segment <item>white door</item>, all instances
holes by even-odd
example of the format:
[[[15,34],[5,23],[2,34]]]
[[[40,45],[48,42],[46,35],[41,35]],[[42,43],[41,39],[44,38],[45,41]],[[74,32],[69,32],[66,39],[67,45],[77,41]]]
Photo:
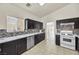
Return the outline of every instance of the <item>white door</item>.
[[[47,39],[50,43],[54,43],[55,45],[55,36],[54,31],[55,33],[54,28],[54,22],[50,22],[46,24],[46,35]]]

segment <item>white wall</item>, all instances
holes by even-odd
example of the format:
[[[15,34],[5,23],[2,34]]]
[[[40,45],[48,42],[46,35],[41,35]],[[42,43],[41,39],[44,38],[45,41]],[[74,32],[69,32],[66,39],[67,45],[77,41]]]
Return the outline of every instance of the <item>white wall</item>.
[[[28,12],[28,11],[18,7],[14,5],[7,3],[3,3],[5,4],[0,4],[0,29],[5,29],[6,27],[6,22],[7,16],[11,16],[23,18],[30,18],[34,20],[40,21],[40,19],[36,16]]]
[[[45,24],[48,22],[55,22],[57,20],[69,18],[79,17],[79,4],[70,4],[66,6],[54,12],[53,12],[50,14],[46,16],[41,18],[42,19],[44,20]],[[44,29],[46,27],[44,24]]]
[[[70,4],[66,6],[54,12],[53,12],[50,14],[46,16],[41,18],[43,21],[44,19],[44,28],[46,28],[46,23],[50,22],[54,22],[54,23],[55,28],[54,26],[55,33],[56,35],[56,19],[57,20],[69,18],[79,17],[79,4]],[[47,33],[47,32],[46,31],[46,33]]]
[[[28,11],[18,7],[11,4],[7,4],[3,3],[5,4],[0,4],[0,30],[2,28],[6,28],[6,21],[7,17],[6,19],[7,15],[9,16],[13,16],[23,18],[29,18],[39,21],[41,21],[44,23],[44,29],[47,22],[49,22],[54,21],[55,23],[55,20],[63,19],[64,18],[68,18],[79,17],[79,5],[77,4],[71,4],[64,7],[46,16],[41,18],[42,19],[40,20],[40,18],[39,18],[36,16],[28,12]]]

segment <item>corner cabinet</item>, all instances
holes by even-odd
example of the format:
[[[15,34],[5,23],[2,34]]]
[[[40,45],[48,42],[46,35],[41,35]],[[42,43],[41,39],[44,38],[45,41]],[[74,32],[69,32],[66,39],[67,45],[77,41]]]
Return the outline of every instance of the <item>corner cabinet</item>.
[[[55,41],[56,45],[60,46],[60,35],[57,35],[55,36],[56,40]]]

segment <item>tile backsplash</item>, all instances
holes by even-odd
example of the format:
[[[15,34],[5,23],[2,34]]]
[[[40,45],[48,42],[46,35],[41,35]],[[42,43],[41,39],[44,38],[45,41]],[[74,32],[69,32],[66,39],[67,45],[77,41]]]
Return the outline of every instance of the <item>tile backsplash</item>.
[[[25,31],[13,32],[7,32],[6,29],[1,29],[0,32],[0,38],[5,37],[17,36],[18,35],[27,34],[31,33],[40,32],[40,30],[38,29],[29,29]],[[42,29],[41,32],[44,32],[44,29]]]
[[[74,34],[79,34],[79,29],[74,29]]]

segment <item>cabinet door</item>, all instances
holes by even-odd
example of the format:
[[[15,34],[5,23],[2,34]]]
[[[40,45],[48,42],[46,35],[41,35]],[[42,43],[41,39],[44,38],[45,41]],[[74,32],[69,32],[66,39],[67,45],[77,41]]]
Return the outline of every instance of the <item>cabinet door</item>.
[[[79,38],[77,37],[75,37],[75,47],[78,52],[79,50]]]
[[[26,51],[26,38],[21,38],[23,39],[19,39],[17,42],[17,54],[21,54]]]
[[[28,20],[28,29],[34,29],[34,21],[32,20]]]
[[[77,46],[75,46],[77,51],[79,51],[79,38],[77,37],[76,36],[76,41],[75,42],[77,43],[75,45]]]
[[[4,54],[2,52],[2,44],[0,44],[0,55]]]
[[[43,29],[43,23],[41,21],[40,25],[40,29]]]
[[[60,47],[60,35],[56,35],[56,39],[55,42],[56,40],[56,45],[59,45]]]
[[[3,47],[3,54],[6,55],[16,55],[17,53],[16,45],[16,41],[11,41],[13,42],[8,42],[3,44],[2,49]]]
[[[37,44],[41,41],[40,40],[39,34],[37,35],[35,35],[35,41],[34,39],[35,43],[34,42],[35,46]]]
[[[79,39],[78,37],[77,47],[77,51],[79,51]]]
[[[41,22],[37,22],[36,20],[34,27],[36,29],[43,29],[43,23]]]
[[[27,26],[27,30],[28,29],[43,29],[43,24],[44,23],[33,20],[29,19],[25,19],[25,24],[27,23],[27,25],[26,24],[25,26],[25,30]],[[28,22],[26,22],[26,21],[27,21]]]
[[[79,19],[75,19],[75,27],[74,25],[75,29],[79,29]]]
[[[42,33],[41,36],[41,41],[45,39],[45,33]]]
[[[40,42],[45,39],[45,33],[43,33],[41,34],[35,35],[35,45],[39,43]]]

